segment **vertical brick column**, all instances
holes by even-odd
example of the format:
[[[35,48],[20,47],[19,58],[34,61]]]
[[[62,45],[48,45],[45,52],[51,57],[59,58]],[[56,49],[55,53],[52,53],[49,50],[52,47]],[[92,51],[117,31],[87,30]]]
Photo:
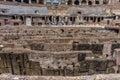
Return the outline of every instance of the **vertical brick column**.
[[[94,6],[95,4],[95,0],[93,0],[92,3]]]
[[[44,0],[44,4],[46,4],[46,0]]]
[[[15,3],[15,0],[13,0],[13,3]]]
[[[74,0],[72,0],[72,5],[74,5]]]
[[[23,0],[21,0],[21,3],[23,3]]]
[[[36,0],[36,4],[39,4],[39,0]]]
[[[29,4],[31,4],[31,0],[29,0]]]

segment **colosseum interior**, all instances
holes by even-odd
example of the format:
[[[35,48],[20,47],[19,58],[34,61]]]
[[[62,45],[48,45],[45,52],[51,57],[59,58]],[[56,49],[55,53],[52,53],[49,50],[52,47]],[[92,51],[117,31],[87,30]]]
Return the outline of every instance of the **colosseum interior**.
[[[0,80],[120,80],[120,0],[0,0]]]

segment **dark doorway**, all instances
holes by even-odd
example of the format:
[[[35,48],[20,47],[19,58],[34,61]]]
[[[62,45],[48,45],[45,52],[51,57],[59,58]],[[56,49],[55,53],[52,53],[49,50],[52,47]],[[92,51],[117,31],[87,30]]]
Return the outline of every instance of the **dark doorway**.
[[[75,0],[74,4],[77,5],[79,5],[79,1],[77,0]]]
[[[92,1],[88,1],[88,5],[92,5]]]
[[[34,0],[31,0],[31,3],[36,3],[38,1]]]
[[[17,0],[15,1],[21,3],[21,0]]]
[[[68,0],[67,4],[68,2],[68,5],[72,5],[72,0]]]
[[[109,1],[107,0],[103,0],[103,4],[108,4]]]
[[[52,16],[51,17],[50,15],[49,20],[52,21]]]
[[[41,4],[44,4],[44,0],[39,0],[40,5]]]
[[[29,3],[29,0],[23,0],[24,3]]]
[[[96,0],[95,3],[96,4],[100,4],[99,1],[100,0]]]

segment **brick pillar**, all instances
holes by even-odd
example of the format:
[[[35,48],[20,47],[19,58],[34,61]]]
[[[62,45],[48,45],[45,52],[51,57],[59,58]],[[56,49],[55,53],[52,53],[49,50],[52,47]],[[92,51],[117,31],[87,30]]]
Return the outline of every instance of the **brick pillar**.
[[[44,4],[46,4],[46,0],[44,0]]]
[[[99,2],[101,6],[103,4],[103,0],[102,0]]]
[[[13,4],[15,1],[16,0],[13,0]]]
[[[88,0],[86,0],[86,5],[88,5]]]
[[[61,0],[57,0],[59,1],[59,6],[61,4]]]
[[[95,4],[95,0],[93,0],[92,3],[94,6]]]
[[[66,5],[68,5],[67,1],[66,0]]]
[[[23,3],[23,0],[21,0],[21,3]]]
[[[74,0],[72,0],[72,5],[74,5]]]
[[[36,3],[39,4],[39,0],[36,0]]]
[[[79,5],[81,5],[81,0],[79,0]]]
[[[29,0],[29,4],[31,4],[31,0]]]

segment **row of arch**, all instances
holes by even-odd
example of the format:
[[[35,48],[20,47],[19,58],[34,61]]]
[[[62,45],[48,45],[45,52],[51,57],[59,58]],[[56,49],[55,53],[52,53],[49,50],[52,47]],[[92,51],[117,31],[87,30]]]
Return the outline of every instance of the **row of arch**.
[[[29,3],[27,4],[32,3],[44,4],[44,0],[0,0],[1,1],[5,1],[6,3],[6,1],[10,2],[14,2],[23,3]]]
[[[81,0],[83,1],[76,0],[73,2],[72,0],[68,0],[67,4],[68,2],[68,5],[72,5],[74,2],[75,5],[84,4],[82,5],[86,4],[91,5],[96,4],[100,4],[100,0],[95,0],[94,2],[91,0]],[[104,4],[108,4],[109,2],[109,0],[103,0],[102,4],[103,3]]]
[[[60,4],[58,3],[63,4],[74,5],[72,4],[77,5],[84,4],[82,5],[86,4],[91,5],[96,4],[100,4],[101,2],[101,0],[93,0],[95,1],[91,0],[0,0],[1,1],[8,1],[12,2],[13,1],[21,3],[23,2],[24,3],[29,3],[27,4],[31,3],[35,3],[44,4],[44,3],[49,4],[53,4],[51,3],[55,4],[53,3]],[[102,3],[104,4],[108,4],[109,2],[109,0],[103,0]]]

